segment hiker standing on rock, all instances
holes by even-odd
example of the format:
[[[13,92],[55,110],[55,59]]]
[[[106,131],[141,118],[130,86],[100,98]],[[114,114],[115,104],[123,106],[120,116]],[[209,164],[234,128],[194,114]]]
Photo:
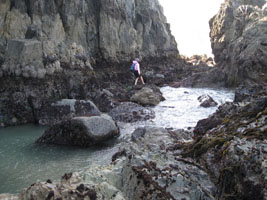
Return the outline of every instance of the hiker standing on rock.
[[[137,83],[139,79],[140,78],[142,82],[142,84],[145,84],[142,76],[140,70],[140,64],[138,63],[139,59],[137,58],[133,61],[134,67],[134,74],[136,78],[135,80],[135,84],[133,85],[137,85]]]

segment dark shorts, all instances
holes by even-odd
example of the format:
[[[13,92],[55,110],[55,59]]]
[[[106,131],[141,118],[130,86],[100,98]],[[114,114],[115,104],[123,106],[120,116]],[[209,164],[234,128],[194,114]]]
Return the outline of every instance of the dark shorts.
[[[134,74],[136,78],[140,77],[141,75],[142,74],[139,75],[138,71],[134,71]]]

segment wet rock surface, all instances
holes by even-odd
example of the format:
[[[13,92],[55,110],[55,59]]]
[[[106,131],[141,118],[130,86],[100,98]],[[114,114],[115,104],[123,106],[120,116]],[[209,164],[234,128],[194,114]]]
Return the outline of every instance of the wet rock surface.
[[[235,93],[235,97],[234,102],[250,102],[261,97],[261,96],[265,96],[267,93],[267,87],[266,83],[258,84],[256,84],[252,82],[248,82],[248,83],[241,85],[237,88],[236,87]]]
[[[81,200],[83,199],[87,199],[94,200],[102,198],[99,194],[98,196],[95,188],[88,184],[84,184],[80,183],[81,181],[81,177],[77,176],[77,174],[73,173],[68,173],[68,174],[63,175],[60,183],[53,183],[53,182],[49,180],[45,182],[41,182],[33,184],[32,186],[26,189],[20,194],[20,198],[23,199],[77,199]]]
[[[109,114],[113,119],[117,121],[128,122],[144,121],[147,120],[152,119],[155,117],[155,113],[151,109],[143,107],[135,103],[129,102],[124,102],[122,103],[110,111]]]
[[[209,95],[205,94],[203,96],[202,94],[199,98],[198,96],[198,101],[200,102],[200,106],[207,108],[208,107],[212,107],[217,105],[218,103],[213,100]]]
[[[194,131],[196,139],[191,144],[187,144],[184,148],[183,157],[190,157],[194,159],[199,163],[206,168],[211,178],[218,182],[218,189],[216,199],[226,199],[230,196],[236,199],[242,199],[246,198],[253,199],[264,199],[267,193],[265,185],[266,170],[265,163],[267,154],[264,149],[266,148],[266,122],[267,114],[266,116],[267,96],[258,96],[258,98],[250,102],[229,103],[221,106],[217,112],[207,119],[199,121]]]

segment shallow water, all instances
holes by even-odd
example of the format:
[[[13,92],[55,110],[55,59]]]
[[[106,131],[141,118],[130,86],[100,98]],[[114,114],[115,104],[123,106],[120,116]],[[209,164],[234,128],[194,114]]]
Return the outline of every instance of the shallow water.
[[[54,180],[59,180],[65,173],[82,170],[86,169],[89,165],[96,164],[108,164],[111,160],[110,155],[114,154],[117,150],[117,147],[113,145],[104,147],[94,148],[83,148],[62,146],[46,145],[39,145],[34,143],[37,138],[41,136],[45,129],[46,128],[32,125],[27,125],[25,126],[4,128],[0,130],[0,178],[1,182],[0,187],[0,193],[16,193],[20,192],[22,188],[27,187],[38,180],[45,181],[49,179]]]
[[[30,125],[17,127],[1,128],[0,131],[0,185],[0,193],[16,193],[20,192],[22,188],[27,187],[38,180],[45,181],[48,179],[55,180],[59,180],[61,176],[65,173],[76,171],[82,171],[94,164],[105,164],[110,163],[111,157],[118,149],[121,140],[128,140],[131,134],[137,126],[143,126],[150,125],[176,129],[181,128],[194,127],[198,120],[202,119],[215,112],[218,106],[227,101],[233,101],[234,96],[233,92],[226,90],[202,89],[163,87],[161,90],[166,100],[162,102],[157,106],[152,109],[156,112],[156,118],[148,121],[129,124],[123,123],[119,123],[121,130],[121,136],[103,147],[87,148],[68,147],[64,146],[42,145],[38,145],[34,143],[37,138],[41,136],[45,129],[45,127]],[[203,94],[208,94],[218,103],[217,107],[207,108],[200,107],[197,98]]]

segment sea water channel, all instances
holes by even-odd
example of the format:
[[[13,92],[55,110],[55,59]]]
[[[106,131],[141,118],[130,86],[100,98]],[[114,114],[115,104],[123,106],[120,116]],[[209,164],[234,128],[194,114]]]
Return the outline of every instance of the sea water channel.
[[[19,193],[23,188],[28,187],[33,183],[39,181],[54,180],[58,181],[66,173],[77,171],[85,171],[89,166],[96,165],[102,165],[110,163],[112,155],[117,152],[121,141],[129,140],[131,134],[137,127],[148,126],[157,126],[176,129],[186,128],[195,126],[198,120],[203,119],[214,113],[221,104],[234,99],[234,95],[233,91],[222,89],[212,89],[180,88],[162,87],[161,91],[166,100],[162,102],[157,106],[152,108],[156,114],[156,118],[145,122],[129,123],[119,123],[121,131],[121,136],[103,147],[83,148],[65,146],[43,145],[35,144],[36,139],[42,135],[46,127],[31,125],[20,126],[16,127],[0,128],[0,193]],[[204,94],[209,94],[218,104],[218,106],[209,108],[202,108],[197,98]]]

